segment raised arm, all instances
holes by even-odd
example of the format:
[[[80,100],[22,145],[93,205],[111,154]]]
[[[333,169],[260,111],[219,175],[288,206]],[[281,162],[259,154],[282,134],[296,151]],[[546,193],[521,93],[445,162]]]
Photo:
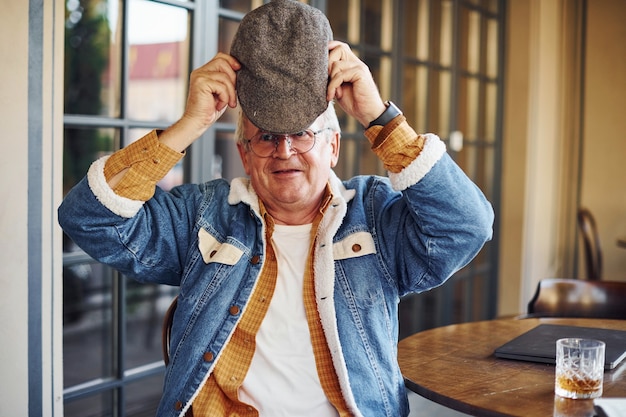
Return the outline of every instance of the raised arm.
[[[159,142],[174,151],[181,153],[198,138],[224,113],[227,107],[235,108],[237,104],[237,99],[235,87],[236,77],[236,72],[240,67],[239,62],[231,56],[223,53],[218,53],[213,59],[202,66],[192,71],[189,83],[189,92],[185,110],[181,118],[167,129],[158,135]],[[125,167],[106,178],[108,183],[114,190],[128,171],[129,167]]]

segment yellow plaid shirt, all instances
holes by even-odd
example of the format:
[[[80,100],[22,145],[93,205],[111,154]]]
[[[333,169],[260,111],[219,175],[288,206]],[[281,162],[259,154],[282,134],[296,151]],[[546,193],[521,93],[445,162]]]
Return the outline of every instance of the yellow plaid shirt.
[[[244,314],[209,378],[193,402],[193,415],[217,417],[227,416],[255,417],[259,414],[254,408],[238,400],[238,391],[247,373],[254,354],[256,334],[266,313],[275,288],[277,273],[277,261],[271,245],[267,245],[266,261],[257,286],[249,301]],[[114,189],[117,194],[130,199],[147,201],[153,194],[156,183],[184,156],[159,143],[157,131],[152,131],[143,138],[112,155],[105,164],[105,176],[107,180],[124,170],[128,170]],[[319,317],[314,294],[313,247],[317,228],[332,196],[327,186],[326,197],[312,228],[312,244],[304,278],[303,300],[310,332],[317,371],[324,392],[341,417],[351,415],[344,400]],[[399,115],[385,126],[374,126],[366,130],[365,135],[372,145],[372,149],[390,172],[398,173],[415,159],[424,146],[424,137],[415,135],[403,116]],[[261,213],[267,223],[266,240],[270,242],[275,224],[261,202]]]

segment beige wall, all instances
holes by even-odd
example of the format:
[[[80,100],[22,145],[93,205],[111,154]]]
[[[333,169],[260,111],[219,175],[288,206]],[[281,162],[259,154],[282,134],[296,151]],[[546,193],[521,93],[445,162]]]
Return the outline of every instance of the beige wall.
[[[527,43],[530,36],[530,8],[527,2],[516,1],[509,5],[507,43],[516,47],[506,49],[506,73],[505,78],[506,92],[505,97],[502,190],[501,214],[498,220],[500,224],[499,295],[499,315],[516,314],[520,311],[520,287],[522,266],[523,230],[525,219],[525,197],[527,193],[525,178],[525,165],[527,150],[529,99],[529,73],[530,49]]]
[[[601,1],[589,1],[585,71],[586,85],[585,89],[584,150],[582,173],[581,204],[587,207],[595,214],[604,253],[604,279],[626,281],[626,249],[618,248],[615,242],[618,236],[626,236],[626,23],[626,0],[603,0]]]
[[[63,0],[44,1],[43,7],[36,2],[22,1],[3,2],[0,20],[0,107],[2,126],[2,151],[0,155],[0,196],[2,203],[0,214],[0,231],[3,243],[0,252],[0,386],[0,416],[62,416],[62,394],[61,293],[61,233],[56,221],[56,208],[60,202],[62,151],[62,100]]]
[[[509,2],[508,37],[506,52],[506,83],[503,149],[503,176],[501,246],[499,301],[499,313],[505,315],[522,313],[540,278],[558,275],[561,258],[559,248],[562,179],[564,138],[561,122],[563,115],[563,68],[561,64],[564,51],[562,19],[562,3],[557,0],[518,1]]]
[[[523,313],[540,279],[550,277],[570,277],[574,275],[576,237],[575,211],[578,201],[592,210],[597,217],[604,251],[605,269],[604,280],[626,280],[626,250],[617,248],[615,241],[618,235],[626,235],[626,139],[620,134],[626,126],[626,28],[623,24],[626,18],[626,2],[619,0],[587,1],[587,28],[582,27],[583,2],[578,0],[515,0],[509,2],[506,59],[506,81],[503,156],[503,183],[500,244],[499,297],[499,314],[504,315]],[[586,31],[586,56],[582,56],[584,31]],[[582,164],[579,163],[579,149],[583,149]],[[579,278],[584,273],[579,267]]]
[[[27,178],[27,143],[28,33],[28,2],[7,2],[0,17],[0,56],[4,57],[0,67],[0,103],[2,126],[2,144],[3,150],[0,154],[0,196],[2,200],[2,210],[0,216],[0,230],[3,244],[0,253],[0,341],[0,357],[4,359],[0,361],[0,415],[28,415],[24,405],[28,404],[28,351],[27,290],[27,214],[28,200],[26,182],[16,180]]]

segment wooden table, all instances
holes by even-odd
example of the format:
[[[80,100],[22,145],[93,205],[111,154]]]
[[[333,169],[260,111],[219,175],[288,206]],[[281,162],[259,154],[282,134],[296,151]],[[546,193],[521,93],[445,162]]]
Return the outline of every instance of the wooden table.
[[[475,416],[504,416],[543,417],[549,416],[594,417],[593,400],[569,400],[554,396],[554,365],[541,364],[496,358],[493,353],[496,348],[513,338],[542,323],[561,324],[626,330],[626,320],[572,319],[501,319],[452,325],[419,332],[400,341],[398,345],[399,364],[408,388],[422,396],[450,408]],[[626,397],[626,364],[622,363],[619,367],[611,371],[606,371],[603,384],[604,397]]]

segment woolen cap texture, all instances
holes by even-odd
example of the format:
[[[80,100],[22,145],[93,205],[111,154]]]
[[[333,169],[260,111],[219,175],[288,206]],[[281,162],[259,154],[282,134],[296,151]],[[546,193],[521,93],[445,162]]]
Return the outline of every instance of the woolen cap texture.
[[[240,24],[231,46],[231,55],[241,63],[242,67],[238,72],[236,85],[239,102],[247,118],[256,126],[262,130],[278,133],[293,133],[307,129],[327,108],[328,104],[326,97],[328,81],[328,43],[333,37],[332,30],[327,18],[320,10],[294,0],[274,0],[246,14]]]

